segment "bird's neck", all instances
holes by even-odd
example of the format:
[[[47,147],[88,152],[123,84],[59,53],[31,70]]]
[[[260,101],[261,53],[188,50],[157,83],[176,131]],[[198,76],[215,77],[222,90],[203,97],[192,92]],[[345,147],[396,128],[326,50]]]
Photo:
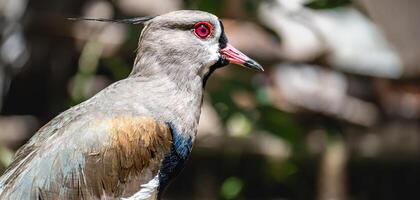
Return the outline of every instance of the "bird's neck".
[[[164,121],[172,124],[182,133],[189,136],[194,140],[197,130],[198,123],[201,111],[201,107],[203,96],[202,78],[197,75],[189,75],[185,77],[179,76],[172,76],[165,74],[161,74],[142,76],[141,74],[136,76],[130,76],[129,78],[135,79],[139,84],[138,90],[141,90],[140,100],[147,103],[148,108],[154,116]]]
[[[146,81],[148,86],[143,88],[149,87],[149,93],[154,93],[153,95],[159,98],[155,104],[160,106],[156,109],[163,109],[165,112],[158,111],[164,114],[165,121],[168,121],[176,126],[182,132],[192,136],[194,140],[200,115],[203,95],[203,78],[207,72],[201,71],[206,68],[199,62],[193,62],[188,59],[180,59],[177,57],[184,58],[181,56],[163,56],[154,52],[154,47],[146,48],[148,45],[142,45],[138,52],[134,65],[133,70],[129,77],[130,78]]]

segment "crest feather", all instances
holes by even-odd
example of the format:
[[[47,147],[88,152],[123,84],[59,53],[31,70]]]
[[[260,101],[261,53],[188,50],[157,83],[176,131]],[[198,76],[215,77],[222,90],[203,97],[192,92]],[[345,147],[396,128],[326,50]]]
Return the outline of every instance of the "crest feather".
[[[156,16],[143,16],[145,17],[140,17],[125,19],[113,19],[95,18],[68,18],[68,20],[72,20],[76,21],[78,20],[93,21],[106,22],[117,23],[132,24],[136,25],[138,24],[142,24],[154,18]]]

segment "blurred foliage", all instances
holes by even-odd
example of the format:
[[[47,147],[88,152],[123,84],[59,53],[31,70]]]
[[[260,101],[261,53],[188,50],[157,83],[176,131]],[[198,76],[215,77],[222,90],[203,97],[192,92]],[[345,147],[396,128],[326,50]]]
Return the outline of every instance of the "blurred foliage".
[[[240,193],[243,188],[244,184],[242,180],[236,177],[228,177],[223,183],[221,187],[221,194],[224,198],[229,200],[232,199],[236,199]]]
[[[258,122],[259,127],[262,129],[268,130],[269,132],[274,134],[285,139],[297,149],[305,146],[301,143],[303,138],[303,131],[297,122],[293,118],[293,117],[288,114],[283,112],[272,106],[259,106],[260,115],[265,117],[259,119]]]
[[[231,9],[232,10],[242,10],[247,15],[241,17],[248,19],[257,20],[256,17],[256,11],[260,2],[259,0],[250,0],[236,1],[236,2],[241,4],[233,4],[239,6],[239,8],[232,8],[229,3],[231,3],[235,1],[217,0],[184,0],[185,4],[188,9],[196,9],[209,12],[214,14],[220,17],[223,17],[227,15],[232,15]],[[228,16],[231,17],[233,16]]]
[[[343,6],[347,6],[347,5],[351,4],[351,0],[313,0],[315,1],[311,1],[305,5],[308,7],[314,9],[330,9]]]
[[[13,156],[14,153],[10,150],[7,148],[3,146],[0,146],[0,166],[7,166],[11,163]]]
[[[287,181],[290,177],[298,172],[298,166],[290,160],[291,161],[276,162],[272,162],[267,164],[268,166],[267,174],[274,179],[279,182],[287,182]]]
[[[223,5],[224,1],[222,0],[214,0],[210,1],[206,0],[186,0],[187,7],[191,8],[192,9],[196,9],[205,11],[210,12],[214,14],[219,16],[220,15],[224,13],[222,13],[223,9]]]

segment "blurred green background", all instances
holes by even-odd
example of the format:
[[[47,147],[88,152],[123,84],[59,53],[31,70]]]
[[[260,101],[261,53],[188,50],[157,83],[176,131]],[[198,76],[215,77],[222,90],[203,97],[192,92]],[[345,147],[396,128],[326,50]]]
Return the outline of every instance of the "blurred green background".
[[[197,9],[214,13],[222,19],[230,42],[263,65],[266,71],[258,73],[235,66],[228,66],[217,71],[208,81],[198,136],[192,155],[182,173],[170,186],[164,199],[317,199],[322,200],[415,199],[420,198],[418,183],[420,176],[420,56],[420,1],[413,0],[230,0],[0,0],[0,153],[0,173],[10,163],[14,152],[30,138],[40,127],[62,111],[87,99],[111,83],[126,77],[130,72],[142,27],[125,25],[65,20],[69,17],[125,18],[136,16],[155,15],[181,9]]]

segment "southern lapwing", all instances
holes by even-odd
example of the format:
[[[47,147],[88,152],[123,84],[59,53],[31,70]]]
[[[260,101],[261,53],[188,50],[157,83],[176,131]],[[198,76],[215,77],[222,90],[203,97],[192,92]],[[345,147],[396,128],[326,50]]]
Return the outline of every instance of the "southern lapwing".
[[[231,63],[262,71],[261,66],[229,44],[221,21],[214,15],[199,11],[177,11],[154,17],[145,17],[115,21],[125,23],[145,25],[139,40],[139,48],[131,74],[126,78],[111,85],[86,101],[63,112],[44,126],[22,147],[18,150],[12,163],[0,179],[0,200],[55,199],[159,199],[168,183],[181,169],[191,151],[197,131],[203,97],[203,89],[208,78],[214,70]],[[100,21],[113,21],[111,20],[96,19]]]

